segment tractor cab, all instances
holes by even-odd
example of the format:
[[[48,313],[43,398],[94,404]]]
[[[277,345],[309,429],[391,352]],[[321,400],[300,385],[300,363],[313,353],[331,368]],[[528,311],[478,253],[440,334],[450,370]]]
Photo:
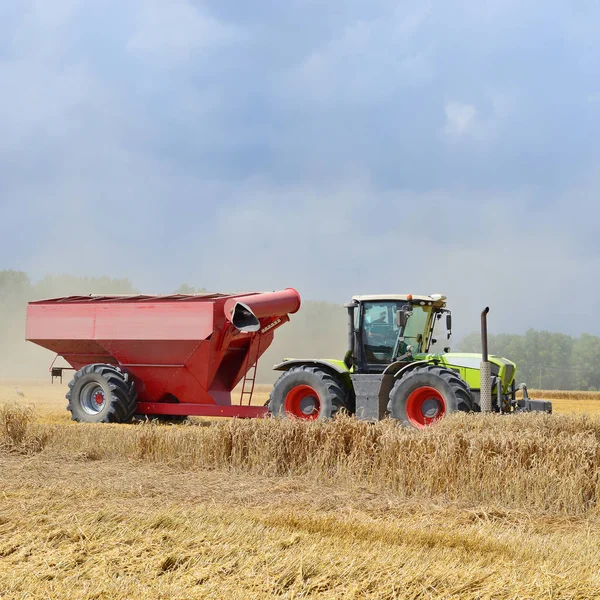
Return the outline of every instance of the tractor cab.
[[[345,360],[347,366],[357,373],[382,373],[390,363],[401,361],[411,362],[414,355],[428,352],[433,341],[433,334],[436,321],[441,318],[443,313],[447,314],[448,335],[451,327],[450,311],[446,309],[445,296],[439,294],[430,296],[396,295],[381,295],[355,296],[347,306],[349,313],[349,348]]]

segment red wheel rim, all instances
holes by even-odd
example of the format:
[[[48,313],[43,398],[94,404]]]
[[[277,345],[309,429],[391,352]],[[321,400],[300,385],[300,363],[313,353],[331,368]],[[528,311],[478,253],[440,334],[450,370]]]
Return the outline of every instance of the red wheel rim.
[[[409,422],[414,426],[418,428],[422,428],[445,416],[446,412],[446,403],[441,393],[432,387],[424,386],[416,389],[409,395],[406,404],[406,412]]]
[[[291,389],[286,396],[284,403],[284,409],[286,414],[296,418],[308,420],[313,420],[317,418],[321,409],[321,403],[317,392],[310,385],[300,385]]]
[[[101,405],[104,401],[104,394],[101,392],[97,392],[94,396],[94,401],[95,401],[97,405]]]

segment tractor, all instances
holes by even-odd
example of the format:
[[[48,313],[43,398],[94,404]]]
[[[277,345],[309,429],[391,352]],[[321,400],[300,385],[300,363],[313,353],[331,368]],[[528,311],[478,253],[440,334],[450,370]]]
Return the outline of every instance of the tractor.
[[[342,409],[360,419],[375,421],[390,417],[412,427],[421,429],[449,414],[459,411],[511,413],[526,411],[552,412],[551,402],[530,399],[524,383],[517,387],[515,382],[516,364],[505,358],[487,355],[487,308],[481,313],[483,354],[451,353],[448,346],[441,352],[431,352],[437,342],[434,336],[435,325],[445,317],[447,341],[451,338],[452,318],[444,295],[434,294],[430,296],[406,295],[378,295],[356,296],[345,306],[348,310],[348,349],[343,359],[287,359],[275,366],[275,370],[283,372],[274,385],[268,404],[271,414],[309,420],[331,418]],[[517,400],[517,389],[521,389],[523,397]]]

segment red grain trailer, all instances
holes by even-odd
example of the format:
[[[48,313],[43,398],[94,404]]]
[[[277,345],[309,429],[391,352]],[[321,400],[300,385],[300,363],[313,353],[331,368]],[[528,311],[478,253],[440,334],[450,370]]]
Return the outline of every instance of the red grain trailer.
[[[65,360],[76,372],[69,385],[68,406],[74,420],[86,422],[128,422],[137,414],[171,418],[190,416],[262,417],[267,413],[267,407],[251,405],[257,362],[273,341],[274,331],[289,320],[289,315],[299,310],[301,301],[297,290],[290,288],[282,291],[265,293],[152,296],[73,296],[30,302],[27,308],[26,339],[52,351]],[[232,402],[232,391],[242,381],[241,397]],[[62,369],[55,366],[53,374]]]

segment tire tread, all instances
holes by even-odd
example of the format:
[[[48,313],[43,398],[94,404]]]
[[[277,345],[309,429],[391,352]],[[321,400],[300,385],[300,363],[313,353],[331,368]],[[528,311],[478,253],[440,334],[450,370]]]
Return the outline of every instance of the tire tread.
[[[127,423],[131,421],[136,410],[137,404],[137,393],[134,382],[130,378],[129,374],[123,371],[118,366],[106,364],[89,364],[77,371],[69,383],[66,397],[68,401],[67,408],[71,413],[73,420],[81,422],[100,422]],[[103,416],[97,420],[86,418],[77,407],[78,398],[74,397],[76,385],[82,377],[94,375],[103,379],[110,392],[109,407]]]

